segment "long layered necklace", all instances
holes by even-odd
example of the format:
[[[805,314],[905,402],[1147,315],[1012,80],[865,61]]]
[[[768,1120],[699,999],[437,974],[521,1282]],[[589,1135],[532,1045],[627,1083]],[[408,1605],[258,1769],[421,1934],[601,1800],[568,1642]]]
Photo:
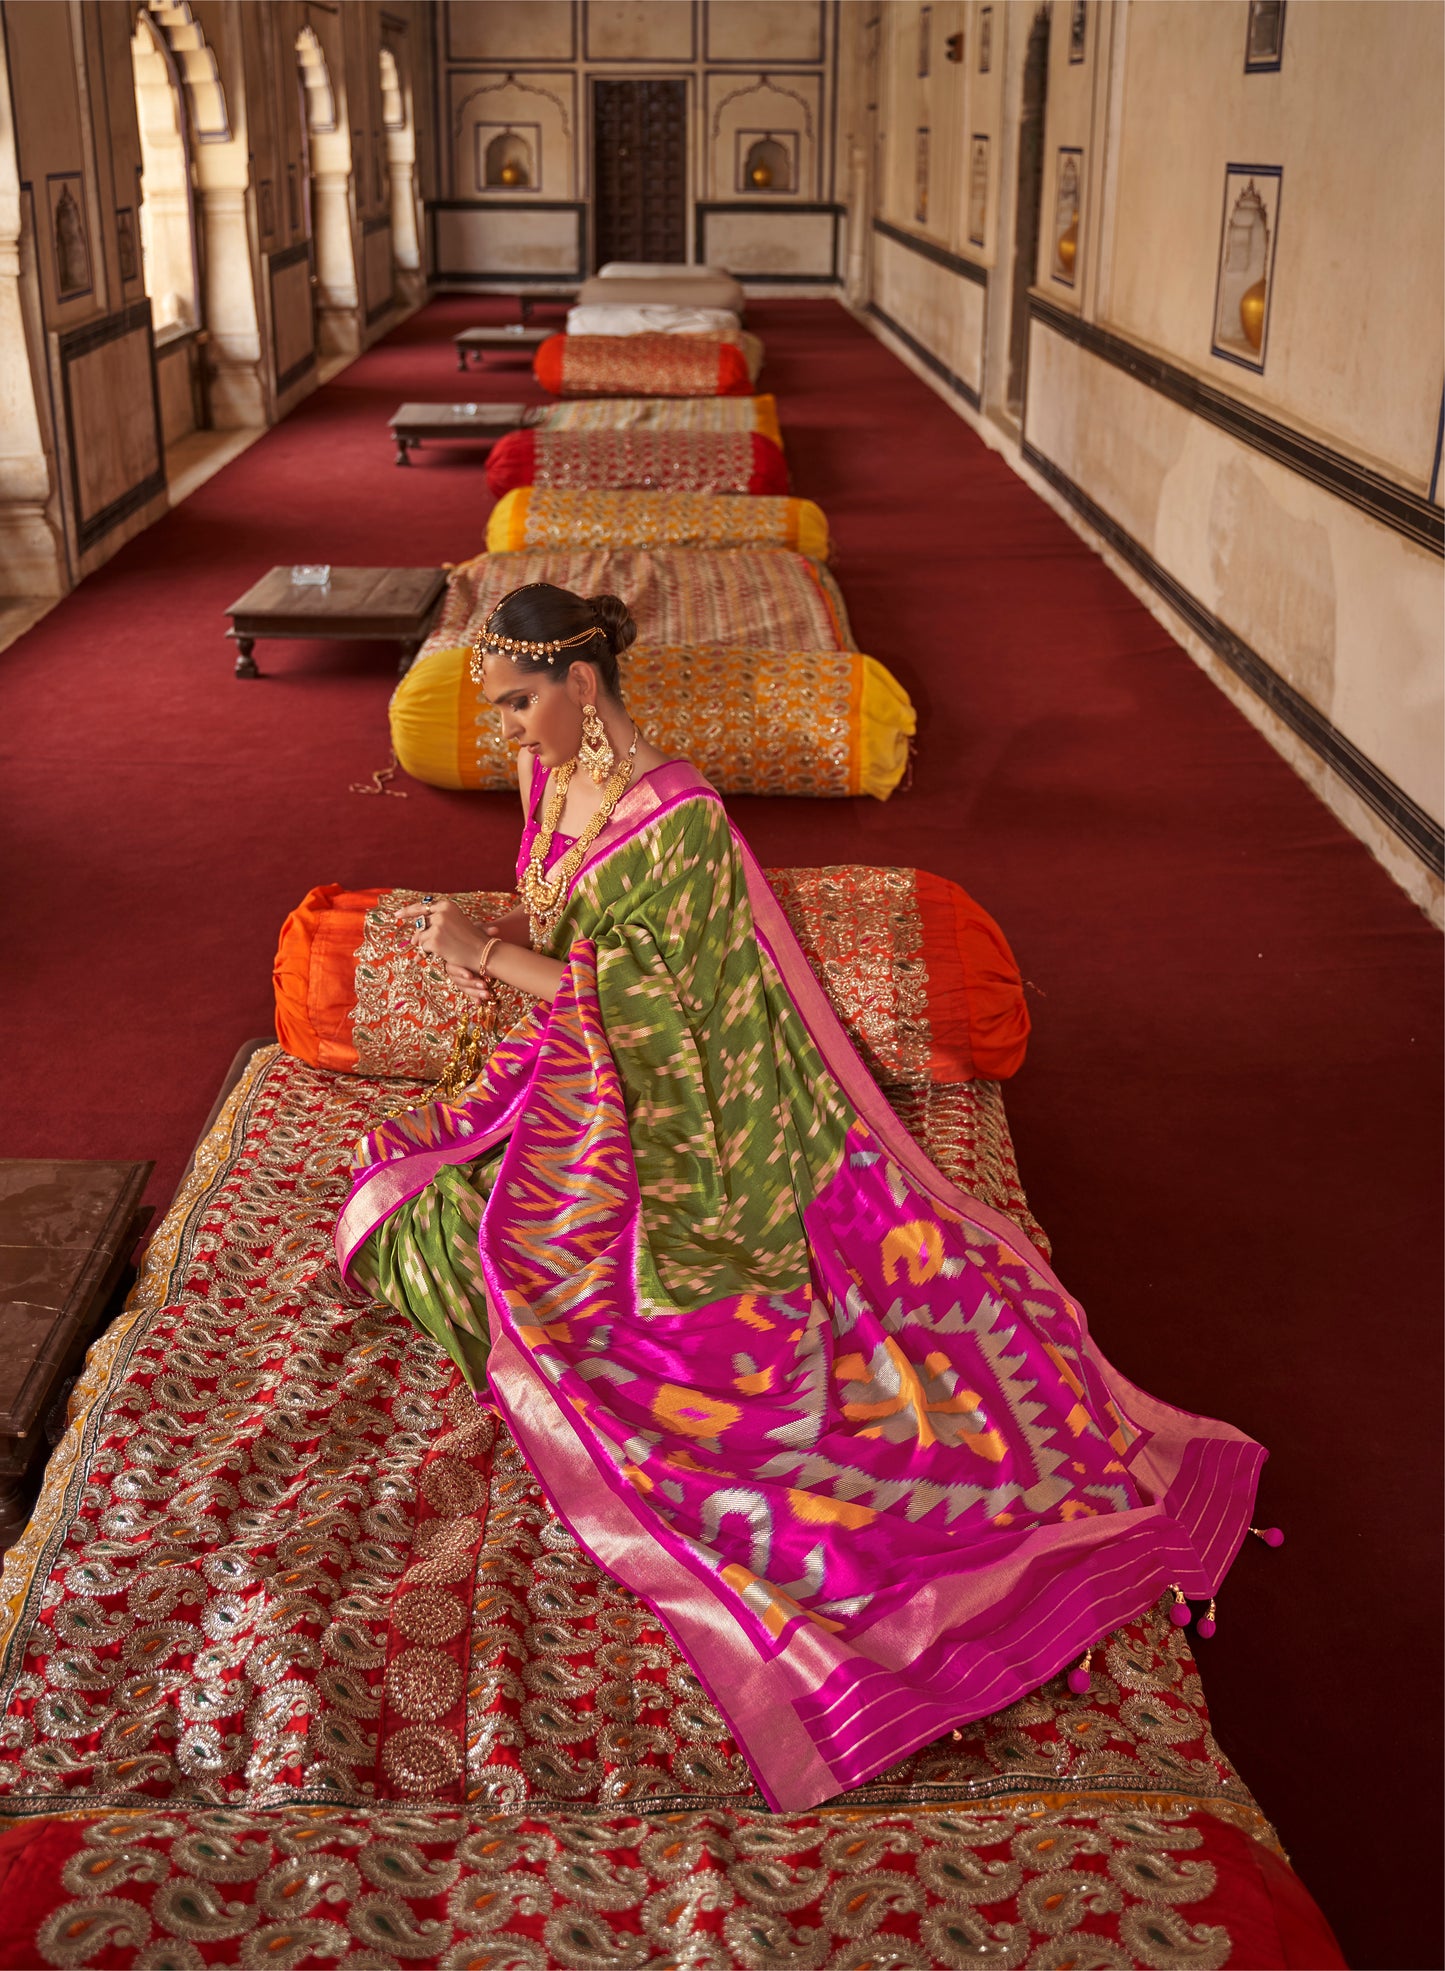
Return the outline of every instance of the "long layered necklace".
[[[604,786],[599,808],[549,875],[546,871],[546,862],[578,761],[572,759],[557,770],[545,802],[541,824],[534,840],[520,886],[521,899],[528,912],[530,940],[534,949],[542,949],[560,919],[570,884],[596,837],[610,818],[632,778],[637,739],[636,730],[630,753],[620,758]]]

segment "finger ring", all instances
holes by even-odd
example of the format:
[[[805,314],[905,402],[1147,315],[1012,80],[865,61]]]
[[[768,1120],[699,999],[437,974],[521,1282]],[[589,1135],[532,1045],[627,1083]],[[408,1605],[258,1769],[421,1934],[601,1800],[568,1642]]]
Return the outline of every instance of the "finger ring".
[[[428,894],[423,897],[422,901],[428,904],[432,904],[436,902],[436,897],[432,894]]]
[[[414,921],[414,926],[418,931],[422,931],[426,929],[428,920],[423,916],[417,916]]]

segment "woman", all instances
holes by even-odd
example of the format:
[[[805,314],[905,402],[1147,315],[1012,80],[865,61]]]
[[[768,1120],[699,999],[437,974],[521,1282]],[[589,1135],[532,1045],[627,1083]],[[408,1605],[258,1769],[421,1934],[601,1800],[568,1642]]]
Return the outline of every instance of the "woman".
[[[503,980],[539,1003],[501,1042],[468,1098],[415,1111],[368,1136],[336,1240],[346,1272],[432,1332],[501,1412],[559,1514],[594,1558],[653,1608],[702,1678],[774,1806],[802,1809],[874,1776],[917,1747],[1032,1690],[1172,1586],[1177,1598],[1213,1596],[1244,1534],[1263,1450],[1230,1427],[1170,1409],[1118,1377],[1090,1342],[1082,1312],[1016,1226],[948,1183],[902,1129],[847,1042],[754,860],[701,775],[650,747],[619,695],[617,657],[636,633],[620,601],[533,584],[504,598],[476,642],[479,679],[520,751],[524,813],[518,912],[480,929],[446,900],[407,907],[416,944],[478,1000]]]

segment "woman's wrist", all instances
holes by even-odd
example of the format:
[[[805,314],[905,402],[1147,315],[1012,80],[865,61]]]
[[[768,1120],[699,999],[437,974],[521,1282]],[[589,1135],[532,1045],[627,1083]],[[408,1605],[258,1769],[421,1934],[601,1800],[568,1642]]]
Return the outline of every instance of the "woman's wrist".
[[[493,935],[486,940],[476,967],[478,974],[483,977],[489,976],[491,961],[496,948],[502,941],[499,935]]]

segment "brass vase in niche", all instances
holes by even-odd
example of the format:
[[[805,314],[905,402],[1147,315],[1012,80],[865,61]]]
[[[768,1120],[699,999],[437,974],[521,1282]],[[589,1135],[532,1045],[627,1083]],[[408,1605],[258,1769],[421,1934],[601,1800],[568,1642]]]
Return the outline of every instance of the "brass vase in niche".
[[[1261,348],[1266,309],[1266,282],[1262,276],[1241,294],[1239,306],[1240,319],[1244,335],[1252,348],[1257,352]]]
[[[500,182],[504,187],[513,188],[524,186],[527,182],[527,172],[522,163],[515,159],[510,159],[502,165],[499,175]]]
[[[749,177],[752,185],[760,189],[765,189],[771,187],[773,180],[772,169],[766,161],[760,159],[753,164],[749,172]]]
[[[1078,238],[1078,219],[1076,214],[1066,231],[1058,238],[1056,250],[1059,262],[1066,274],[1073,276],[1077,254]]]

